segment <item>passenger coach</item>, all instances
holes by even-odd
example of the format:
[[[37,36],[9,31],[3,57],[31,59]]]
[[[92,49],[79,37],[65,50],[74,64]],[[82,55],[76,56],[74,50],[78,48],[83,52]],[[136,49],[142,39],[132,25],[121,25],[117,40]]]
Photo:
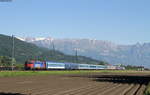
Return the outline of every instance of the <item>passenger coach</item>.
[[[65,64],[64,63],[60,63],[54,62],[46,61],[46,68],[47,70],[52,69],[65,69]]]

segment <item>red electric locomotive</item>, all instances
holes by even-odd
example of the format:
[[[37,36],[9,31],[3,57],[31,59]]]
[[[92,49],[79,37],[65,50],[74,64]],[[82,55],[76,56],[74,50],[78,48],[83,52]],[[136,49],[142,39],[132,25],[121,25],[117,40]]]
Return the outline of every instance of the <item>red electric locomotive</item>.
[[[36,61],[32,60],[30,61],[26,61],[25,64],[25,70],[37,70],[35,69],[39,70],[43,70],[46,69],[46,63],[42,61]]]

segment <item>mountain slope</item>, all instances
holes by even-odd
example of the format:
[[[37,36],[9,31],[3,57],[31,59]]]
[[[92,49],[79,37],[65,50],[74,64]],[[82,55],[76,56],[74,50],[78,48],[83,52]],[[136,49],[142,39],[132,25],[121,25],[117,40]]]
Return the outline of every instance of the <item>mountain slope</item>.
[[[87,39],[63,39],[45,38],[23,38],[23,40],[28,42],[36,44],[37,46],[44,47],[52,49],[54,44],[56,50],[58,50],[64,53],[71,54],[71,55],[75,55],[75,50],[77,49],[79,55],[90,57],[91,57],[97,60],[101,60],[106,61],[112,64],[136,65],[141,66],[141,65],[143,66],[150,67],[150,43],[138,44],[140,43],[138,43],[134,45],[117,45],[108,41],[95,40]]]
[[[15,58],[18,63],[24,63],[26,60],[31,59],[49,60],[53,61],[64,62],[76,62],[76,61],[80,63],[86,63],[97,64],[100,62],[98,61],[87,57],[79,56],[76,58],[78,59],[77,61],[75,56],[72,56],[66,55],[58,51],[55,51],[49,50],[46,48],[39,47],[33,44],[22,41],[16,38],[15,39]],[[3,35],[0,35],[0,56],[7,56],[11,57],[12,49],[12,37]]]

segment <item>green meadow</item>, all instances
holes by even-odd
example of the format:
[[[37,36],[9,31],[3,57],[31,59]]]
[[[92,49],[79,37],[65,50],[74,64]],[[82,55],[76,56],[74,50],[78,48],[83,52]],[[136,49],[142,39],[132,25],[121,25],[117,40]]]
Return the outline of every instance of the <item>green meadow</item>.
[[[24,76],[39,75],[59,75],[74,74],[85,74],[100,73],[106,73],[110,74],[108,73],[112,74],[111,73],[115,74],[116,72],[116,74],[119,73],[125,74],[128,73],[128,74],[133,73],[141,73],[145,74],[148,73],[146,74],[150,73],[149,71],[139,71],[125,70],[70,70],[72,71],[66,70],[59,70],[57,71],[0,71],[0,77],[9,77],[20,76]]]

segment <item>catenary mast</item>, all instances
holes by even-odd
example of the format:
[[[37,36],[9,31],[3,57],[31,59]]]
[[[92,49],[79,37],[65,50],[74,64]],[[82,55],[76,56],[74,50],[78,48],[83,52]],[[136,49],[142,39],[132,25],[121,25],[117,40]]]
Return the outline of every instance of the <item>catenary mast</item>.
[[[14,44],[15,46],[14,39],[14,35],[12,35],[12,59],[11,62],[12,60],[11,64],[12,66],[11,67],[13,72],[14,69],[13,67],[14,63],[14,59],[15,61],[14,56]]]

